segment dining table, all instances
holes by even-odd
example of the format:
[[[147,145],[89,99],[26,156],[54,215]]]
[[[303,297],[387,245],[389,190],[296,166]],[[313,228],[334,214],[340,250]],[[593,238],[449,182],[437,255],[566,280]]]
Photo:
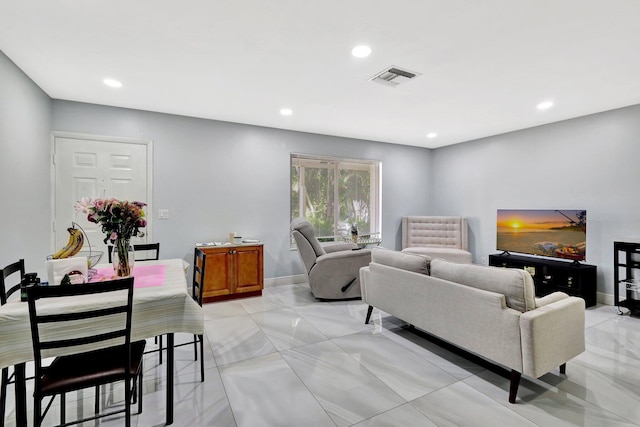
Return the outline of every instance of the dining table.
[[[204,333],[204,317],[202,309],[190,295],[186,276],[189,264],[180,258],[148,261],[136,261],[133,268],[134,286],[131,340],[136,341],[167,334],[166,357],[167,380],[166,401],[166,425],[173,424],[174,378],[174,333],[186,333],[200,335]],[[16,379],[15,383],[16,425],[27,425],[25,363],[34,360],[28,308],[28,304],[17,298],[0,307],[0,368],[14,366]],[[103,295],[68,297],[64,303],[57,302],[58,306],[51,306],[49,310],[71,311],[75,308],[98,307],[108,304]],[[97,264],[91,282],[116,279],[112,265],[107,264]],[[77,327],[90,328],[98,335],[106,325],[87,319]],[[49,356],[62,356],[63,353]]]

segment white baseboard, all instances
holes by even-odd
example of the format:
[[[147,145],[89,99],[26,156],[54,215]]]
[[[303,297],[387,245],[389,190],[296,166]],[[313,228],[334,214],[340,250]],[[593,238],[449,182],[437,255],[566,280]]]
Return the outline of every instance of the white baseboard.
[[[614,295],[600,292],[598,292],[597,295],[597,303],[606,305],[610,305],[613,306],[614,304]]]
[[[277,277],[264,279],[264,287],[266,288],[278,286],[283,285],[297,284],[302,283],[307,283],[307,278],[305,274],[299,274],[301,275],[283,276]]]

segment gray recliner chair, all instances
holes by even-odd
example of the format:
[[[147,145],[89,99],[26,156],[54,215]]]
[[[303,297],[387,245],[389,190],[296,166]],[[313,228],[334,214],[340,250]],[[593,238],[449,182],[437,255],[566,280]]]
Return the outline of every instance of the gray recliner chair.
[[[359,268],[369,265],[371,258],[371,251],[367,249],[359,249],[355,243],[333,243],[329,245],[321,245],[315,236],[312,224],[304,218],[297,218],[291,222],[291,231],[294,238],[309,281],[310,288],[315,297],[321,299],[342,299],[357,298],[361,296],[361,292],[359,280]]]

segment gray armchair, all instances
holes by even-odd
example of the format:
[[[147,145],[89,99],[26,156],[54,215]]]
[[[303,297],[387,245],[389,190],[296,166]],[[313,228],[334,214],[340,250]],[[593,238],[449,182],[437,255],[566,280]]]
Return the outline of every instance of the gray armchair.
[[[424,255],[434,258],[441,258],[452,262],[465,263],[472,263],[472,254],[468,250],[468,226],[466,217],[438,216],[408,216],[402,218],[402,252]]]
[[[361,292],[359,280],[359,271],[361,267],[368,266],[371,259],[371,251],[367,249],[359,249],[355,243],[339,243],[328,245],[321,245],[315,236],[312,224],[304,218],[297,218],[291,222],[291,231],[297,245],[298,251],[306,272],[311,290],[315,297],[321,299],[342,299],[357,298],[361,296]]]

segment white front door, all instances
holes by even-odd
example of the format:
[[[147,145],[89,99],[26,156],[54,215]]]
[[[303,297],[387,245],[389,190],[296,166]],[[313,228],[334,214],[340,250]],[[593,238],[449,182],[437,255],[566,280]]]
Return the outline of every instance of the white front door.
[[[150,242],[151,230],[151,154],[151,143],[147,141],[55,133],[53,139],[54,213],[54,228],[52,253],[65,245],[69,236],[67,228],[72,226],[72,222],[78,223],[84,230],[93,250],[104,251],[102,262],[107,262],[106,247],[103,241],[105,237],[98,224],[90,223],[82,212],[76,213],[73,205],[83,197],[96,198],[114,198],[132,201],[141,201],[148,204],[145,210],[147,214],[147,226],[144,230],[145,237],[134,238],[134,243]],[[89,250],[89,245],[86,241],[83,250]]]

